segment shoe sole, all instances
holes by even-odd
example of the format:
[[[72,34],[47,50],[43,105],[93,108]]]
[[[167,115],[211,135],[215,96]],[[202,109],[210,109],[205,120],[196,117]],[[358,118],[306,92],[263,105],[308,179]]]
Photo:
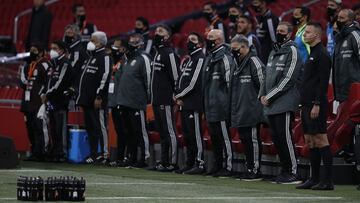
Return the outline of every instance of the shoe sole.
[[[260,181],[263,179],[261,178],[257,178],[253,179],[242,179],[243,181],[252,182],[256,181]]]
[[[279,184],[288,185],[293,185],[300,184],[303,182],[301,181],[295,181],[291,182],[279,182]]]

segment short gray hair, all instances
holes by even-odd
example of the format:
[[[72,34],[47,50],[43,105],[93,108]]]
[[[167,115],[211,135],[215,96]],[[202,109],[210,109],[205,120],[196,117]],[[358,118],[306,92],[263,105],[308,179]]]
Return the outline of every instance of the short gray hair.
[[[69,24],[66,26],[65,27],[64,31],[68,30],[69,29],[70,29],[75,32],[76,35],[80,35],[80,31],[79,27],[75,24]]]
[[[248,48],[249,46],[249,42],[247,38],[243,35],[239,34],[236,35],[232,38],[231,43],[236,43],[245,44]]]
[[[99,41],[101,45],[106,46],[107,42],[107,37],[105,32],[99,31],[95,31],[97,32],[92,33],[91,37],[96,37]]]

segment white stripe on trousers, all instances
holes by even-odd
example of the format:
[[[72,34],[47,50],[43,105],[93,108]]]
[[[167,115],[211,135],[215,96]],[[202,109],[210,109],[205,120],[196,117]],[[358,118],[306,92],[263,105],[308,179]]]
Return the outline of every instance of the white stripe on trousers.
[[[149,158],[150,157],[149,146],[149,142],[148,135],[145,125],[145,115],[143,110],[140,110],[141,126],[142,130],[142,134],[144,142],[144,148],[145,156],[145,160]]]
[[[108,154],[108,139],[106,127],[105,122],[104,112],[105,112],[102,108],[100,111],[99,109],[99,114],[101,130],[102,137],[104,145],[103,147],[104,153],[105,158],[107,158]]]
[[[220,123],[221,125],[222,133],[224,140],[225,145],[227,157],[227,165],[226,169],[230,171],[232,170],[232,155],[231,144],[230,142],[228,133],[225,121],[221,121]]]
[[[297,174],[297,163],[294,151],[294,149],[291,136],[290,129],[290,114],[288,111],[286,114],[286,123],[285,127],[286,135],[286,139],[289,151],[289,155],[291,160],[291,171],[293,174]]]
[[[200,129],[199,114],[198,112],[194,112],[195,129],[195,133],[197,148],[197,161],[203,161],[202,158],[203,149],[202,142],[201,134]]]
[[[171,110],[171,107],[167,105],[166,107],[165,105],[166,120],[167,122],[168,132],[170,136],[171,144],[171,164],[176,164],[177,160],[177,143],[176,134],[173,127],[173,122]]]
[[[252,172],[257,173],[260,165],[259,154],[258,135],[257,137],[257,127],[255,126],[256,127],[252,127],[252,136],[253,152],[254,167],[253,169],[254,171]]]
[[[64,111],[59,112],[61,113],[63,118],[62,125],[63,129],[62,127],[62,133],[61,137],[62,135],[63,152],[66,156],[67,154],[67,113],[68,112]]]

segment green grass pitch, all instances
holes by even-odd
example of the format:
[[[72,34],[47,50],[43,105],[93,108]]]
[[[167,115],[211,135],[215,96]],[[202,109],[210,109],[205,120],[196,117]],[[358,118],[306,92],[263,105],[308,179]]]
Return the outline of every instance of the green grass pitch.
[[[280,185],[264,181],[250,182],[241,181],[230,178],[217,178],[201,176],[180,175],[173,173],[163,173],[139,169],[113,168],[101,166],[76,165],[68,164],[22,162],[20,168],[13,170],[0,170],[0,202],[16,202],[16,178],[21,175],[26,176],[41,176],[44,178],[51,176],[71,176],[84,177],[86,180],[86,202],[173,202],[184,202],[188,203],[199,202],[243,202],[272,202],[276,203],[283,202],[360,202],[360,191],[356,190],[354,185],[336,185],[335,191],[324,191],[296,190],[294,185]]]

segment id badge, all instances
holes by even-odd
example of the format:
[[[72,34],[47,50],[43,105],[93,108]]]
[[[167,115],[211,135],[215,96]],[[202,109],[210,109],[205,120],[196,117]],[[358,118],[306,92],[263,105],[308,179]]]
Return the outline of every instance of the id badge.
[[[25,93],[25,101],[30,101],[30,91],[26,90]]]
[[[333,102],[333,114],[335,114],[336,116],[337,112],[339,106],[339,102],[335,100]]]
[[[114,92],[114,83],[110,83],[109,86],[109,93],[113,94]]]

